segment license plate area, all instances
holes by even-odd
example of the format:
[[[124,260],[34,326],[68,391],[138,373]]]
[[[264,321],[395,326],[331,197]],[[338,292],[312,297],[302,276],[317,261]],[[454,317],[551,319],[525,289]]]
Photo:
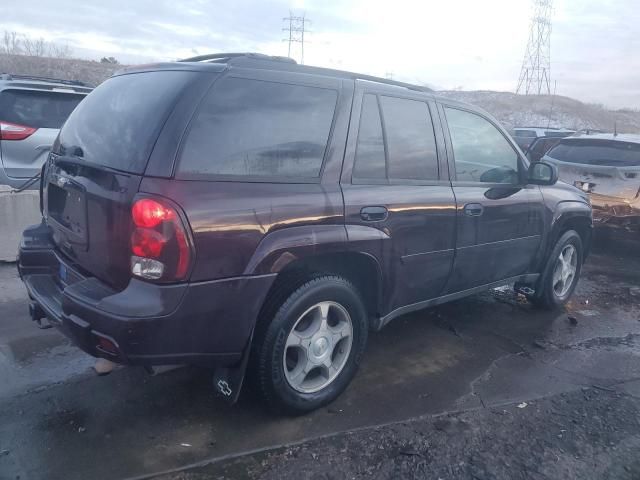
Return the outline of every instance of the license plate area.
[[[57,282],[63,290],[67,286],[72,285],[84,279],[84,277],[73,268],[62,261],[60,261],[57,270],[55,278]]]
[[[47,189],[47,201],[48,217],[66,230],[66,235],[71,244],[76,244],[86,245],[87,237],[86,197],[84,187],[78,184],[69,178],[57,175],[53,175]]]

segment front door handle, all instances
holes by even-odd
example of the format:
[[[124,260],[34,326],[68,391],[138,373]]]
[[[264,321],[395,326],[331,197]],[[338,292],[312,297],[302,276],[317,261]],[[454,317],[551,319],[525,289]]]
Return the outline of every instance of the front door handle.
[[[465,215],[470,216],[480,216],[483,214],[484,208],[482,204],[478,203],[469,203],[464,206],[464,211]]]
[[[386,207],[380,206],[368,206],[362,208],[360,212],[360,216],[363,221],[382,221],[386,219],[388,215],[388,211]]]

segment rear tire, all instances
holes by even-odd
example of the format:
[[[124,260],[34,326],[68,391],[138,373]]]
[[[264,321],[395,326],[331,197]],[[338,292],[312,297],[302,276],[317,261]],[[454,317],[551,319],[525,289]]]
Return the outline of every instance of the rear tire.
[[[567,230],[557,241],[548,258],[534,294],[527,298],[535,305],[547,309],[554,309],[563,306],[569,299],[575,290],[581,271],[583,255],[583,246],[581,238],[575,230]]]
[[[364,352],[368,334],[368,322],[365,308],[357,290],[349,281],[337,276],[321,276],[311,279],[294,290],[279,307],[274,308],[275,314],[266,312],[256,333],[253,352],[254,370],[258,389],[270,407],[279,412],[295,415],[307,413],[331,402],[345,390],[356,372]]]

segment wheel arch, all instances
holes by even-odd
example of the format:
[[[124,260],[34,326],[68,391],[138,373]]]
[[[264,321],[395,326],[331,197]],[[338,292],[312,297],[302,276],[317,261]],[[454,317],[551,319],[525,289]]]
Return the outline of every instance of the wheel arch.
[[[372,254],[356,251],[342,251],[340,252],[329,252],[297,258],[287,263],[285,267],[280,270],[266,297],[261,313],[261,317],[281,303],[288,294],[307,281],[312,278],[325,275],[336,275],[344,278],[354,285],[361,296],[370,320],[378,317],[381,310],[381,306],[383,279],[382,269],[377,259]]]
[[[576,201],[565,201],[559,203],[552,222],[551,230],[544,257],[546,259],[553,249],[558,239],[568,230],[573,230],[577,232],[581,239],[583,247],[583,256],[582,261],[584,261],[589,253],[593,231],[592,213],[590,206],[584,203]]]

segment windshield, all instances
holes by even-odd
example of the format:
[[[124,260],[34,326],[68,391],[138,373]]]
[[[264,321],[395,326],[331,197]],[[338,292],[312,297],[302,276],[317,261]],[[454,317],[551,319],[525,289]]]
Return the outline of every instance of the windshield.
[[[548,157],[564,162],[589,165],[628,167],[640,166],[640,144],[621,141],[574,139],[562,141],[547,153]]]
[[[82,157],[84,161],[131,173],[142,173],[160,129],[174,104],[177,96],[195,73],[178,71],[162,71],[131,74],[112,77],[96,88],[72,114],[60,132],[59,141],[60,145],[58,153]]]

